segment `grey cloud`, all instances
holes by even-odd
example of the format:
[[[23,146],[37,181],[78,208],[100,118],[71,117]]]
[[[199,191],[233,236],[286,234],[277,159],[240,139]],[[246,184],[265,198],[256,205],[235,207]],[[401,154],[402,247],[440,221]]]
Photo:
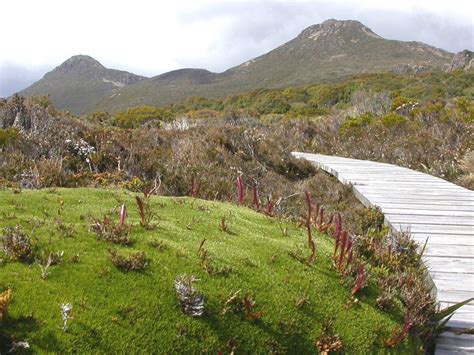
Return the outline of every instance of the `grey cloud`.
[[[49,67],[45,67],[33,69],[30,69],[26,67],[12,64],[0,64],[0,97],[7,97],[27,87],[33,83],[38,80],[43,76],[45,72],[52,69]]]
[[[215,71],[222,71],[259,55],[263,54],[293,38],[302,30],[311,25],[319,23],[329,18],[358,20],[383,37],[390,39],[395,39],[409,41],[420,41],[453,52],[473,48],[473,33],[472,22],[460,23],[457,18],[443,17],[421,10],[410,12],[395,10],[388,11],[359,9],[356,5],[352,6],[325,2],[299,3],[222,3],[181,11],[179,18],[183,24],[200,22],[205,23],[214,19],[225,17],[230,25],[223,29],[220,38],[212,45],[210,53],[195,55],[191,54],[184,58],[177,58],[183,67],[202,67]]]

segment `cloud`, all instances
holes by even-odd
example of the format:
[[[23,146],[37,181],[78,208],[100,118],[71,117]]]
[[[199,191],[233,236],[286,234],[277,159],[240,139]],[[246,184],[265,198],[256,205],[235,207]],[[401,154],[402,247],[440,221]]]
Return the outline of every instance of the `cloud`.
[[[0,64],[0,97],[7,97],[27,87],[42,77],[46,71],[53,69],[50,67],[42,67],[33,69],[23,66],[12,64]]]
[[[81,53],[91,55],[107,67],[130,71],[141,75],[150,76],[185,67],[199,67],[218,72],[222,71],[265,53],[293,38],[305,28],[330,18],[359,20],[381,36],[392,39],[421,41],[454,52],[467,48],[473,50],[473,27],[471,15],[474,11],[474,3],[469,0],[452,0],[448,2],[440,0],[413,1],[409,0],[385,1],[371,0],[269,1],[245,1],[235,2],[213,1],[193,1],[165,2],[138,0],[131,2],[124,0],[84,0],[74,6],[59,0],[19,0],[5,2],[2,6],[3,17],[0,23],[0,33],[4,34],[0,54],[0,84],[3,95],[11,93],[22,85],[26,86],[38,78],[38,68],[52,68],[73,55]]]

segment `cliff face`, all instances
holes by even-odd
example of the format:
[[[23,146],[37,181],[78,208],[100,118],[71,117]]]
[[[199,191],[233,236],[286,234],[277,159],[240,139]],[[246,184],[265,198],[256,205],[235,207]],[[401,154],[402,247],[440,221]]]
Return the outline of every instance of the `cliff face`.
[[[454,69],[468,70],[472,68],[474,68],[474,52],[470,51],[466,49],[455,54],[448,70],[456,70]]]

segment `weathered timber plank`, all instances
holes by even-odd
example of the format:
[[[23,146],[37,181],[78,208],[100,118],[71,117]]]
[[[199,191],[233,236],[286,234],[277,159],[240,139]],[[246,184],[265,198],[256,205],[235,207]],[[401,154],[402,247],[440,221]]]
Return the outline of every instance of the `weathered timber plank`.
[[[434,215],[419,215],[397,214],[385,213],[385,217],[392,223],[422,224],[446,225],[465,226],[469,226],[474,227],[474,218],[467,216]],[[386,212],[383,209],[382,212]]]

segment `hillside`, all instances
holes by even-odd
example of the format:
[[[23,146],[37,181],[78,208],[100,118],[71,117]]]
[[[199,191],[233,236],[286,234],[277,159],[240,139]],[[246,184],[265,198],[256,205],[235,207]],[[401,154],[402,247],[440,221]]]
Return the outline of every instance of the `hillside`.
[[[100,110],[114,112],[133,106],[144,104],[158,106],[176,102],[190,96],[221,97],[228,94],[237,93],[258,88],[274,88],[330,81],[361,73],[395,71],[395,72],[422,71],[448,68],[453,57],[452,53],[418,42],[406,42],[384,39],[358,21],[341,21],[332,19],[305,29],[294,39],[267,53],[221,73],[213,73],[203,69],[181,69],[146,79],[128,74],[131,78],[126,82],[103,75],[104,68],[96,61],[85,61],[81,66],[89,75],[84,75],[76,69],[71,75],[57,69],[47,75],[41,80],[20,94],[26,95],[51,94],[55,106],[79,114]],[[120,85],[115,85],[110,81],[117,81]],[[91,90],[86,89],[91,84]]]
[[[130,352],[195,353],[283,353],[290,349],[294,352],[311,353],[315,351],[315,341],[324,340],[334,347],[339,341],[346,353],[371,353],[382,351],[383,343],[402,319],[398,311],[384,312],[375,307],[376,293],[373,284],[360,294],[357,303],[350,296],[350,288],[340,278],[331,263],[333,243],[328,236],[315,235],[317,256],[315,265],[306,264],[305,233],[295,225],[277,221],[249,209],[221,203],[187,198],[151,198],[150,207],[154,215],[151,228],[140,227],[133,194],[122,190],[78,189],[54,189],[23,192],[14,196],[8,191],[0,191],[0,211],[5,217],[0,222],[1,227],[20,225],[23,234],[32,238],[31,244],[39,260],[45,261],[53,252],[56,260],[42,279],[40,267],[24,258],[23,262],[4,259],[0,268],[0,292],[7,288],[12,289],[13,297],[0,329],[0,351],[7,352],[12,338],[16,341],[27,340],[33,352],[98,352],[117,353],[126,349]],[[94,217],[101,221],[105,213],[113,224],[118,223],[118,212],[122,203],[129,207],[125,225],[131,225],[131,245],[123,246],[101,240],[90,230]],[[194,275],[198,280],[193,285],[204,297],[204,314],[200,317],[190,317],[182,311],[175,289],[175,279],[182,274]],[[147,262],[142,271],[126,271],[115,268],[108,251],[111,247],[123,255],[144,251]],[[410,335],[394,348],[395,352],[415,352],[416,337]],[[62,328],[60,304],[72,304],[66,332]],[[219,228],[223,216],[227,220],[228,231]],[[247,299],[249,306],[244,307],[242,301]],[[288,228],[286,235],[282,233],[282,227]],[[9,228],[2,231],[7,236]]]
[[[70,58],[52,71],[48,73],[40,80],[21,92],[24,96],[36,96],[49,94],[56,107],[62,110],[67,110],[76,114],[80,114],[90,111],[97,104],[100,99],[110,96],[119,89],[129,85],[136,83],[146,78],[128,72],[105,68],[101,63],[91,57],[83,55],[78,55]]]

